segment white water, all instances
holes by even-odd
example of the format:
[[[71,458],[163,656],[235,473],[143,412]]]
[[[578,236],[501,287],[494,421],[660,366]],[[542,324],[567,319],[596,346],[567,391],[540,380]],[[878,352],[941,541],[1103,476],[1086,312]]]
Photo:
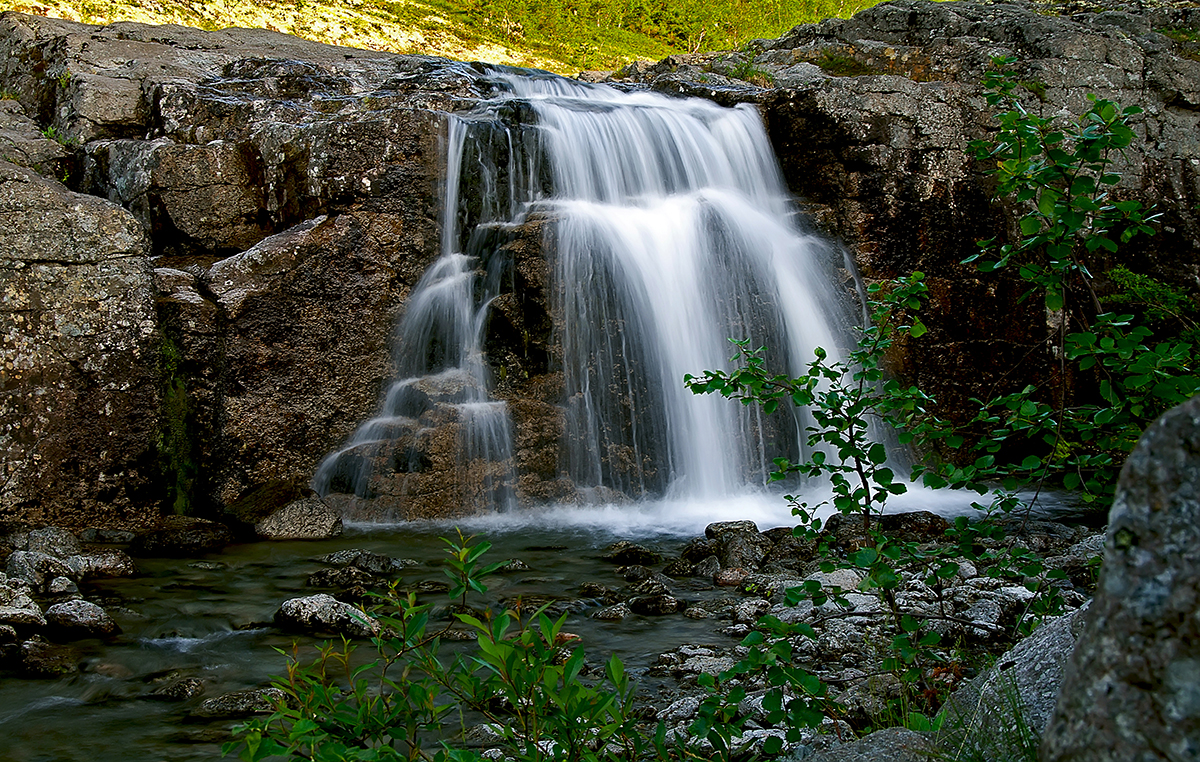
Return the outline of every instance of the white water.
[[[346,457],[391,442],[414,442],[430,434],[419,421],[433,401],[456,408],[462,460],[512,464],[512,429],[505,404],[491,397],[484,348],[488,306],[500,291],[506,265],[492,241],[536,210],[555,220],[547,251],[554,275],[553,310],[560,319],[558,335],[567,425],[562,468],[579,488],[603,487],[631,498],[662,498],[675,514],[698,514],[772,502],[779,513],[782,499],[761,494],[774,455],[800,455],[804,416],[764,418],[759,412],[712,395],[694,396],[683,385],[684,374],[728,367],[732,337],[770,348],[769,367],[798,374],[819,345],[835,356],[840,344],[830,280],[830,252],[820,241],[800,230],[757,111],[751,106],[724,108],[700,99],[674,99],[647,92],[629,93],[553,77],[497,74],[498,84],[509,93],[466,117],[451,119],[447,140],[447,181],[442,258],[427,272],[408,303],[396,352],[402,377],[390,388],[379,417],[362,425],[343,449],[327,458],[313,482],[321,493],[336,488],[365,495],[379,459]],[[507,464],[488,472],[495,485],[485,491],[498,509],[511,506],[518,474]]]

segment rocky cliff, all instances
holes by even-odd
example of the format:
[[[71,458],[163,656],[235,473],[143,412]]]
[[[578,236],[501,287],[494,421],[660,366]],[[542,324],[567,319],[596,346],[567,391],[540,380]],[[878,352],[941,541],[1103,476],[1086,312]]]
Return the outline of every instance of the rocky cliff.
[[[94,27],[9,13],[0,17],[0,203],[6,223],[0,234],[0,333],[4,353],[0,390],[0,518],[67,524],[149,524],[163,511],[212,514],[264,483],[307,481],[319,460],[376,409],[383,384],[393,375],[391,336],[408,294],[437,253],[443,116],[488,95],[479,70],[455,62],[323,46],[260,30],[213,31],[122,24]],[[980,238],[1012,233],[1015,210],[991,202],[990,180],[964,149],[993,128],[978,82],[992,55],[1017,55],[1034,106],[1047,114],[1078,110],[1087,91],[1147,109],[1138,126],[1145,148],[1128,154],[1121,194],[1159,204],[1163,232],[1121,251],[1139,270],[1196,292],[1200,287],[1200,63],[1191,44],[1161,33],[1200,25],[1195,9],[1064,14],[1041,7],[899,0],[846,19],[797,28],[779,40],[757,42],[737,54],[679,57],[625,71],[625,78],[662,91],[759,104],[789,185],[819,227],[844,243],[867,280],[925,270],[933,291],[926,339],[896,354],[894,368],[936,393],[949,414],[966,415],[970,397],[1051,375],[1043,344],[1047,315],[1033,302],[1018,302],[1021,286],[959,264]],[[539,224],[535,219],[509,242],[519,278],[495,304],[488,358],[514,417],[520,496],[529,501],[570,495],[557,463],[562,423]],[[421,516],[458,511],[454,463],[434,458]]]

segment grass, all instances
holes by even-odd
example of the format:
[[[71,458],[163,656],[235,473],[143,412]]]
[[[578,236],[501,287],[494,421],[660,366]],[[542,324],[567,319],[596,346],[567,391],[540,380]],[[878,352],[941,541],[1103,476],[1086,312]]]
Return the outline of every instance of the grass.
[[[322,42],[372,50],[438,55],[456,59],[535,67],[571,75],[583,69],[614,69],[639,58],[657,60],[676,53],[734,49],[754,38],[779,36],[797,24],[814,22],[832,16],[846,17],[878,2],[872,0],[214,0],[0,0],[0,11],[10,10],[95,24],[130,21],[154,24],[178,24],[209,30],[231,27],[266,28]]]

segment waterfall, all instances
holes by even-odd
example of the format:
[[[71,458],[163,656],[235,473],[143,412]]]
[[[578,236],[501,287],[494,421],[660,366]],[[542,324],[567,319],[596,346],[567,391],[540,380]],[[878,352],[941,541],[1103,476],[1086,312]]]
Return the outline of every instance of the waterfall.
[[[506,403],[496,393],[484,346],[490,307],[513,277],[505,245],[534,216],[546,221],[545,252],[550,274],[549,305],[554,324],[552,368],[562,374],[561,473],[583,494],[595,487],[601,495],[695,497],[734,495],[765,482],[774,455],[796,456],[802,443],[803,414],[765,416],[716,396],[693,396],[683,385],[684,374],[728,367],[732,337],[770,348],[770,367],[800,374],[818,345],[836,354],[838,342],[828,247],[801,229],[758,114],[750,104],[727,109],[705,100],[672,98],[649,92],[630,92],[527,72],[496,71],[498,97],[469,114],[450,116],[442,254],[413,292],[402,320],[396,349],[401,378],[388,391],[380,416],[360,426],[345,447],[326,458],[314,481],[315,489],[404,502],[435,488],[421,480],[449,468],[461,476],[463,511],[511,507],[520,496],[521,475],[514,463],[513,426]]]

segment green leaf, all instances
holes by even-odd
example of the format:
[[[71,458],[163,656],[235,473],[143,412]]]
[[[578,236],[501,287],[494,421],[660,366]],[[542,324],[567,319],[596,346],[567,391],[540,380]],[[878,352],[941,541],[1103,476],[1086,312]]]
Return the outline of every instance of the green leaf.
[[[928,329],[919,318],[915,318],[913,323],[909,329],[909,334],[914,338],[919,338],[927,333]]]
[[[1030,215],[1021,219],[1020,224],[1020,228],[1023,235],[1028,236],[1036,235],[1042,228],[1042,223],[1040,219],[1035,216]]]

